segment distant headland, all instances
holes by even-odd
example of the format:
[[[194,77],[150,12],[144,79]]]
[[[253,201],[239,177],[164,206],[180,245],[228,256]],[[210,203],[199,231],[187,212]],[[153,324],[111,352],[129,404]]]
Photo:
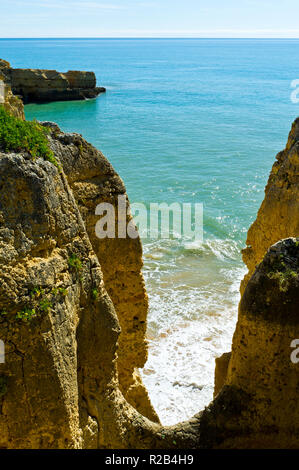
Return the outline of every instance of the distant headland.
[[[105,92],[105,87],[96,87],[96,77],[94,72],[87,71],[69,71],[65,73],[60,73],[55,70],[33,69],[12,68],[9,62],[0,59],[0,71],[1,75],[4,79],[5,83],[11,87],[13,94],[21,97],[24,104],[33,103],[44,103],[56,101],[63,101],[80,100],[96,98],[99,94]]]

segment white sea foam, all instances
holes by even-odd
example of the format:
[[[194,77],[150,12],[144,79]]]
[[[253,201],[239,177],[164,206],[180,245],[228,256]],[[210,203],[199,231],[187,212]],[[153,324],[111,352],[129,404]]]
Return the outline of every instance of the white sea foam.
[[[218,258],[222,260],[226,258],[236,259],[239,255],[240,249],[240,245],[237,241],[231,240],[209,239],[204,242],[197,240],[185,243],[183,247],[187,250],[196,250],[204,252],[210,251],[214,255]]]
[[[149,358],[145,367],[141,372],[153,404],[163,424],[170,425],[189,418],[209,404],[213,396],[215,358],[230,350],[232,337],[236,322],[239,297],[239,284],[245,272],[240,260],[239,247],[238,243],[226,240],[210,240],[202,244],[179,248],[169,241],[145,245],[145,277],[150,300],[150,309],[148,322]]]

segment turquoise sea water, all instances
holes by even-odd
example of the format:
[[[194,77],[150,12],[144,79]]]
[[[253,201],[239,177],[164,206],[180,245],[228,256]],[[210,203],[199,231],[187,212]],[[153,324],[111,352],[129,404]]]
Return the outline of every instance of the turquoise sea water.
[[[104,152],[125,182],[131,202],[204,203],[204,243],[191,243],[187,240],[144,240],[145,267],[144,271],[150,302],[148,335],[150,342],[149,360],[142,374],[153,402],[163,422],[169,424],[187,418],[208,404],[212,397],[214,361],[216,356],[229,349],[236,320],[239,282],[245,272],[239,251],[244,245],[248,228],[255,217],[263,196],[263,190],[276,153],[284,147],[292,120],[299,114],[299,106],[290,102],[291,81],[298,78],[299,40],[181,40],[88,40],[0,40],[0,57],[10,61],[13,67],[45,68],[62,70],[95,70],[99,84],[107,87],[107,93],[96,100],[26,106],[27,119],[51,120],[57,122],[64,131],[78,132]]]

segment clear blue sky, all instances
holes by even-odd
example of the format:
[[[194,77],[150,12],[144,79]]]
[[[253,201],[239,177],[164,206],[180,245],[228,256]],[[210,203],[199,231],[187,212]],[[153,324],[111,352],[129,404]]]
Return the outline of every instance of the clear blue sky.
[[[299,0],[293,0],[0,0],[0,37],[271,37],[299,37]]]

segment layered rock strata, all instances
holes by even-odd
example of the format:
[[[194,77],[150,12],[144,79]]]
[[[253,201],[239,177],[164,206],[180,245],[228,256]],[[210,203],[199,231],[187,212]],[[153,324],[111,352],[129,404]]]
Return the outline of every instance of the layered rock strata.
[[[65,73],[61,73],[54,70],[32,69],[17,69],[11,68],[10,64],[4,60],[0,60],[0,71],[4,76],[7,84],[11,86],[12,92],[16,95],[20,96],[25,104],[32,103],[42,103],[58,101],[81,100],[95,98],[101,93],[106,92],[105,88],[96,86],[96,78],[94,72],[74,71],[69,71]]]

